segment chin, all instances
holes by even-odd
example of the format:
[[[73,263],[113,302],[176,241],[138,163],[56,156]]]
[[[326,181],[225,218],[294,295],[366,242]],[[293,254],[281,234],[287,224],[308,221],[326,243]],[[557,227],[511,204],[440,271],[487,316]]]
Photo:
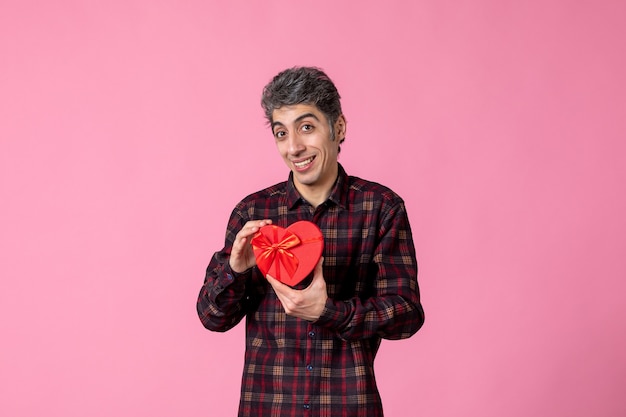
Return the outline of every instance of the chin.
[[[317,181],[318,180],[317,176],[307,175],[303,175],[295,171],[294,175],[298,182],[303,185],[309,186],[314,185]]]

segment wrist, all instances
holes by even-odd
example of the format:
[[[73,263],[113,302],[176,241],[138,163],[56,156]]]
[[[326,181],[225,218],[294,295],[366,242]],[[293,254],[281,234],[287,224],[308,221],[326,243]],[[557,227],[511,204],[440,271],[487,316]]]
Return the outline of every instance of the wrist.
[[[242,267],[235,265],[235,267],[231,261],[229,261],[228,265],[228,269],[229,267],[231,273],[236,276],[244,275],[249,272],[252,268],[252,267],[243,266],[243,268],[240,268]]]

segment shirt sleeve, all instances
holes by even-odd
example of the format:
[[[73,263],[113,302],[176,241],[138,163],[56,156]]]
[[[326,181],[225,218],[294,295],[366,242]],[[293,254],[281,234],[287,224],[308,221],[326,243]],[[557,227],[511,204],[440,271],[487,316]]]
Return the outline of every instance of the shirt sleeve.
[[[227,229],[224,248],[214,254],[207,268],[205,278],[197,302],[197,311],[202,324],[209,330],[224,332],[237,325],[246,314],[247,308],[246,304],[249,299],[246,295],[246,285],[252,274],[251,269],[241,274],[232,271],[229,264],[230,255],[235,236],[245,222],[236,208],[231,215]]]
[[[338,300],[328,299],[322,315],[314,324],[334,330],[340,338],[347,340],[364,339],[374,337],[381,337],[387,339],[402,339],[410,337],[420,329],[424,321],[424,313],[421,305],[417,277],[417,264],[410,226],[403,201],[393,205],[383,217],[379,231],[379,240],[371,261],[374,278],[374,296],[364,299],[356,297],[346,300]]]

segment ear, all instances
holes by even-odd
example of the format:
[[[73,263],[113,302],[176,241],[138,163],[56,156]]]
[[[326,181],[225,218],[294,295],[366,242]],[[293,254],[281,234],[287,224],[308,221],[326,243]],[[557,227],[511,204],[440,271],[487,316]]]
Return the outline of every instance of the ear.
[[[343,141],[345,139],[347,127],[347,123],[345,118],[343,114],[341,114],[337,119],[334,126],[335,135],[335,139],[339,142]]]

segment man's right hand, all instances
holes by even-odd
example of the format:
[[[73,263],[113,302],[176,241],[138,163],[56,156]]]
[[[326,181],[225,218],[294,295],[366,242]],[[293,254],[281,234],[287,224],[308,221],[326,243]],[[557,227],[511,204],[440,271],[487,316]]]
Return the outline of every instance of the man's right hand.
[[[271,224],[272,220],[267,219],[262,220],[248,221],[237,234],[234,241],[230,257],[229,263],[232,270],[237,273],[242,273],[256,265],[256,260],[250,242],[254,234],[263,226]]]

